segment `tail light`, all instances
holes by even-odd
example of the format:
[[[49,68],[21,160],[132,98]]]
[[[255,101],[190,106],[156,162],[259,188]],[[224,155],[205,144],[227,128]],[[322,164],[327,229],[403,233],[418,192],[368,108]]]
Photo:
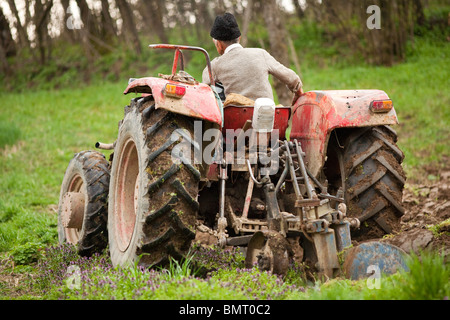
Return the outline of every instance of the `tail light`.
[[[370,106],[370,110],[375,113],[381,113],[388,112],[393,108],[393,104],[392,100],[375,100],[371,102]]]
[[[185,95],[186,91],[186,87],[184,86],[167,83],[164,90],[164,94],[167,96],[175,98],[181,98]]]

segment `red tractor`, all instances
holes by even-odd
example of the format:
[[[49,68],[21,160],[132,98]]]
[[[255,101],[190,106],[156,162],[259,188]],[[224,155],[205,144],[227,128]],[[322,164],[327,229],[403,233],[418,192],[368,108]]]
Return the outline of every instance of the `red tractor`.
[[[309,262],[327,277],[333,277],[341,269],[338,252],[347,251],[343,270],[351,278],[363,277],[370,266],[376,265],[382,272],[389,273],[404,265],[402,251],[396,247],[375,241],[364,242],[352,247],[351,235],[361,241],[379,237],[396,229],[403,210],[401,199],[405,178],[401,165],[403,154],[396,144],[396,132],[389,126],[398,123],[391,99],[382,90],[307,91],[291,106],[278,106],[265,98],[247,103],[224,102],[219,84],[206,85],[198,82],[184,70],[183,50],[201,51],[205,56],[212,80],[209,55],[203,48],[171,45],[151,45],[150,48],[163,48],[175,51],[172,74],[130,80],[124,94],[139,93],[125,109],[124,119],[120,121],[117,140],[111,144],[96,143],[98,149],[114,149],[109,161],[98,151],[86,151],[76,154],[67,167],[60,194],[58,231],[60,241],[76,244],[80,254],[88,255],[108,248],[114,265],[138,263],[143,266],[164,265],[172,258],[181,259],[196,240],[220,246],[241,246],[246,248],[246,266],[258,265],[262,269],[284,274],[292,260]]]

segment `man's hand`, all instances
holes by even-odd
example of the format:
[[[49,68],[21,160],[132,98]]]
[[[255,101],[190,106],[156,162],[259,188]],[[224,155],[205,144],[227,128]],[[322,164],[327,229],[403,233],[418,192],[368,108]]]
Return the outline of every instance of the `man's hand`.
[[[300,87],[294,94],[293,100],[291,104],[294,105],[296,101],[297,101],[300,96],[304,94],[302,87]]]

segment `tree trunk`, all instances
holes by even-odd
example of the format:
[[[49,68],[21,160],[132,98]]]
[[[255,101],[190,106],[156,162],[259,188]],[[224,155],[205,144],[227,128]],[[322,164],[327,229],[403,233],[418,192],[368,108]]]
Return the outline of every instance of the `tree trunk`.
[[[6,51],[4,47],[3,48],[3,43],[0,43],[0,62],[1,70],[3,74],[8,75],[10,74],[10,69],[6,56]]]
[[[77,38],[77,33],[74,32],[73,28],[69,28],[67,23],[72,21],[70,20],[73,19],[73,14],[69,11],[70,5],[70,0],[61,0],[61,3],[63,7],[64,12],[64,16],[63,29],[64,30],[63,35],[73,44],[78,43]],[[69,25],[70,27],[70,22]]]
[[[51,7],[53,6],[53,0],[46,2],[42,3],[41,0],[35,0],[35,14],[36,40],[37,46],[39,53],[40,58],[40,62],[43,66],[49,58],[50,59],[51,52],[51,48],[50,39],[48,32],[48,24]]]
[[[96,36],[100,35],[99,34],[97,27],[97,22],[95,17],[92,13],[86,1],[87,0],[77,0],[76,2],[80,10],[80,16],[84,26],[83,27],[84,31],[87,32],[92,35]]]
[[[137,29],[133,18],[133,14],[131,8],[125,0],[116,0],[116,3],[119,9],[123,22],[122,32],[124,35],[126,40],[130,39],[133,47],[135,51],[138,55],[141,55],[142,51]]]
[[[253,9],[253,0],[248,0],[247,3],[247,7],[245,8],[243,24],[242,28],[241,43],[244,47],[247,45],[248,41],[248,36],[247,36]]]
[[[145,4],[146,10],[145,16],[147,17],[146,22],[152,26],[150,27],[148,26],[145,28],[153,28],[161,42],[163,43],[167,43],[169,42],[164,26],[163,21],[164,7],[164,1],[158,0],[144,0],[143,3]]]
[[[266,25],[269,35],[271,54],[281,63],[287,67],[289,67],[289,59],[288,44],[286,43],[287,33],[281,20],[280,13],[276,0],[264,1],[264,13]],[[283,105],[289,105],[292,99],[292,95],[285,85],[277,79],[273,78],[274,87],[277,94],[279,103]]]
[[[15,27],[17,28],[18,34],[19,43],[23,46],[29,45],[29,42],[25,29],[24,29],[19,16],[19,13],[15,4],[14,0],[8,0],[8,3],[11,11],[13,15],[16,20]]]
[[[0,30],[3,30],[0,34],[0,65],[1,69],[4,74],[9,75],[10,71],[11,71],[6,57],[10,56],[15,55],[16,51],[15,50],[15,43],[12,37],[8,21],[7,21],[5,16],[1,7],[0,8]]]
[[[296,13],[299,19],[302,20],[304,18],[305,14],[299,2],[299,0],[292,0],[293,4],[295,8]]]
[[[205,30],[209,37],[210,28],[212,27],[215,18],[212,7],[215,4],[211,4],[214,3],[208,0],[200,0],[200,1],[197,5],[198,11],[199,9],[198,15],[200,15],[202,19],[202,26]]]
[[[17,29],[18,33],[19,42],[22,48],[25,47],[30,48],[30,42],[25,29],[21,22],[19,15],[19,13],[15,4],[14,0],[8,0],[9,7],[13,14],[16,20],[16,24],[15,25]]]
[[[8,20],[6,18],[0,5],[0,30],[2,31],[0,34],[0,44],[4,50],[5,58],[9,56],[12,56],[16,54],[16,45],[12,37]]]
[[[101,0],[101,35],[103,40],[107,43],[112,43],[114,39],[115,39],[117,35],[117,31],[115,23],[110,14],[108,0]]]
[[[426,20],[423,7],[422,2],[421,0],[414,0],[414,6],[415,18],[415,22],[420,26],[424,26],[426,22]]]

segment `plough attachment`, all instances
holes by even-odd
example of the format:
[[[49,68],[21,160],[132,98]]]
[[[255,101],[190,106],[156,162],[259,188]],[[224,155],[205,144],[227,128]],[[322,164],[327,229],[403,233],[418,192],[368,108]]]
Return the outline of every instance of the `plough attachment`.
[[[340,189],[335,196],[329,194],[326,187],[322,186],[308,171],[303,161],[304,154],[299,143],[295,140],[291,142],[285,141],[276,152],[282,153],[281,157],[284,161],[284,169],[275,187],[267,174],[260,182],[252,174],[248,163],[249,173],[255,184],[259,184],[265,191],[266,203],[268,210],[268,216],[266,228],[254,233],[248,244],[246,259],[246,267],[250,267],[256,264],[262,269],[279,274],[285,274],[294,255],[291,238],[300,241],[303,249],[303,260],[308,259],[319,272],[327,278],[332,278],[342,273],[350,279],[358,279],[369,276],[374,272],[386,274],[391,274],[402,268],[406,268],[403,251],[395,246],[375,241],[364,243],[352,248],[350,228],[359,228],[359,219],[346,217],[346,207]],[[291,182],[296,196],[294,213],[281,212],[278,206],[277,197],[281,184]],[[344,257],[344,263],[339,261],[339,256]],[[318,188],[321,192],[317,193]]]
[[[355,280],[363,278],[371,275],[392,274],[401,269],[407,270],[407,267],[405,263],[405,252],[396,246],[375,241],[363,243],[353,248],[350,248],[346,253],[343,268],[344,273],[347,278]]]

